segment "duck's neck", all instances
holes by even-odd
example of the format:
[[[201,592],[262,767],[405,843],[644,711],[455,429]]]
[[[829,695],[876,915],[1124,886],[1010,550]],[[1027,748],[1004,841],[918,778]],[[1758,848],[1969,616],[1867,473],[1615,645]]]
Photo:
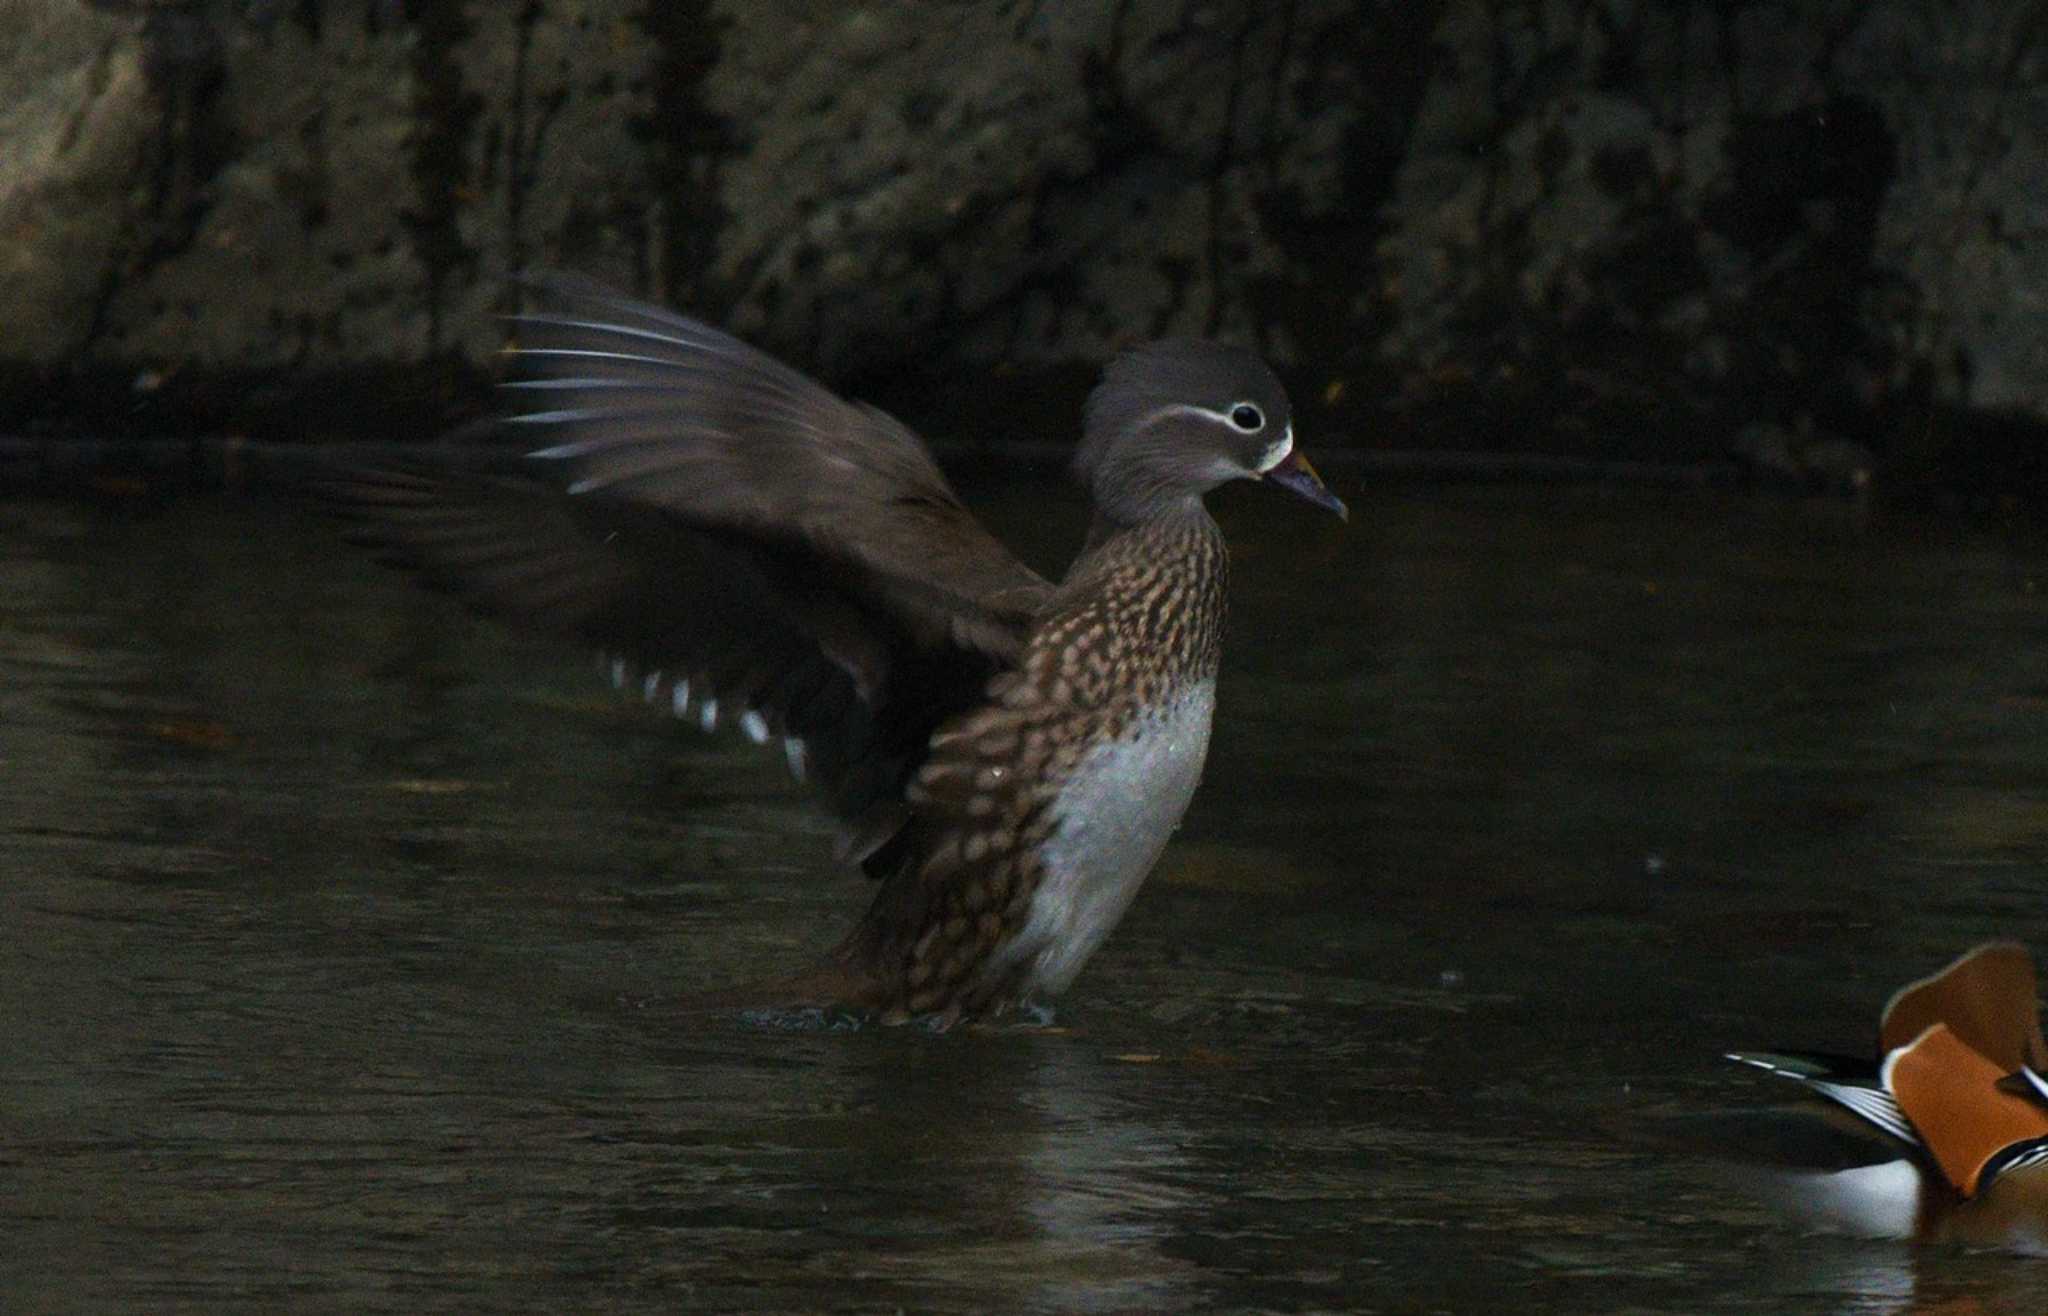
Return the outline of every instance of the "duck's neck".
[[[1163,497],[1142,502],[1128,500],[1115,504],[1098,501],[1082,555],[1092,554],[1108,541],[1122,536],[1156,534],[1174,537],[1192,526],[1215,526],[1199,496],[1185,493],[1172,497]]]
[[[1147,654],[1143,669],[1177,682],[1214,674],[1225,603],[1229,560],[1221,531],[1198,499],[1190,498],[1183,509],[1130,526],[1099,513],[1090,534],[1089,548],[1076,560],[1048,608],[1046,624],[1051,632],[1064,628],[1079,632],[1099,625]]]

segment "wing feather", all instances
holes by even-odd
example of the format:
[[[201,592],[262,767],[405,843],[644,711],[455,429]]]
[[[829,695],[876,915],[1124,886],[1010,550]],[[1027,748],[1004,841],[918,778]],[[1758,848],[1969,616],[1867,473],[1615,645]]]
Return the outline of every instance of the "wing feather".
[[[527,280],[547,308],[514,318],[521,342],[513,356],[514,388],[544,396],[548,405],[512,418],[544,436],[535,455],[570,465],[572,492],[610,496],[659,508],[690,524],[797,541],[819,555],[860,570],[869,596],[913,632],[1009,657],[1052,587],[995,540],[964,507],[915,435],[881,410],[844,400],[788,366],[707,324],[616,295],[568,275],[540,275]]]

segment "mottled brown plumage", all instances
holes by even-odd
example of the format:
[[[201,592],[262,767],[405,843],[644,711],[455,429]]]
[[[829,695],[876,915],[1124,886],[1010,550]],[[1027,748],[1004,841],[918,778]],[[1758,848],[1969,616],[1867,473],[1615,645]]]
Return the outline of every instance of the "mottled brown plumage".
[[[898,1015],[952,1009],[970,1015],[991,1012],[1027,991],[1027,965],[984,973],[997,949],[1018,936],[1043,875],[1040,859],[1060,790],[1087,749],[1124,738],[1141,712],[1216,676],[1228,562],[1220,531],[1200,513],[1155,520],[1105,540],[1050,600],[1016,668],[991,680],[985,703],[940,727],[905,794],[916,816],[909,861],[888,876],[859,928],[839,949],[838,960],[872,987],[868,1001]]]
[[[842,400],[786,366],[703,324],[560,277],[535,281],[543,309],[520,317],[515,387],[545,400],[508,423],[547,435],[527,474],[494,477],[426,468],[353,472],[328,482],[372,545],[496,613],[582,639],[613,655],[615,679],[709,726],[734,717],[754,739],[777,737],[841,823],[840,856],[880,882],[866,916],[823,966],[790,994],[844,998],[897,1017],[983,1015],[1065,986],[1117,919],[1187,804],[1206,746],[1224,607],[1226,551],[1200,495],[1228,478],[1261,478],[1342,513],[1294,448],[1285,391],[1252,353],[1205,341],[1159,342],[1118,358],[1092,396],[1076,467],[1097,508],[1087,548],[1056,588],[1016,561],[964,509],[916,437],[882,412]]]

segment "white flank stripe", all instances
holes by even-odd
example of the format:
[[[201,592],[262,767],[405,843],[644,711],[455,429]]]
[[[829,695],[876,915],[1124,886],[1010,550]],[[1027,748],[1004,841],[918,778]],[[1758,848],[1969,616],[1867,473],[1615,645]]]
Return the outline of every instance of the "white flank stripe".
[[[1834,1173],[1786,1175],[1793,1205],[1819,1228],[1872,1238],[1907,1239],[1915,1233],[1921,1188],[1921,1171],[1910,1161],[1902,1159]]]

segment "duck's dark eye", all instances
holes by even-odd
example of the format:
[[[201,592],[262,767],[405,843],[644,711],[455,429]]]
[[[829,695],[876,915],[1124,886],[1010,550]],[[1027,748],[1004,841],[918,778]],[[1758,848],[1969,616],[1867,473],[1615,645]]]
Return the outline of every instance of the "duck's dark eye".
[[[1256,432],[1263,427],[1265,421],[1262,413],[1256,406],[1247,403],[1238,405],[1230,412],[1230,419],[1237,428],[1248,433]]]

